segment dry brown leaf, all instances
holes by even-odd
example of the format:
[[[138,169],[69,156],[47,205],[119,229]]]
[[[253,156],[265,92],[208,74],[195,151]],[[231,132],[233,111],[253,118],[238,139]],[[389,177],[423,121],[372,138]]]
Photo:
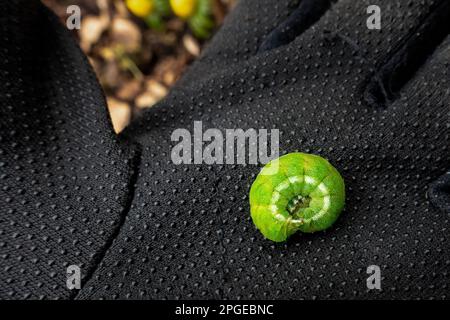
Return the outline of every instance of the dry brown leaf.
[[[89,62],[92,67],[97,74],[99,71],[100,66],[99,62],[95,59],[93,57],[87,56]]]
[[[129,18],[130,16],[128,9],[126,8],[125,1],[114,1],[114,6],[118,15],[119,16],[125,18]]]
[[[137,96],[141,89],[141,81],[136,79],[123,83],[125,84],[123,85],[118,89],[116,94],[119,99],[124,100],[130,101],[134,99]]]
[[[131,118],[131,109],[129,105],[116,99],[111,97],[107,97],[108,108],[114,129],[116,133],[120,132],[128,125]]]
[[[91,15],[84,18],[81,23],[81,28],[79,31],[80,41],[80,45],[85,52],[88,52],[91,48],[93,44],[97,42],[100,38],[102,34],[108,26],[109,20],[107,16],[95,16]]]
[[[177,80],[177,76],[174,71],[169,71],[165,73],[164,73],[162,77],[163,82],[168,86],[172,86],[176,81]]]
[[[160,52],[164,52],[168,49],[165,47],[176,47],[179,42],[176,32],[170,31],[164,32],[164,33],[156,31],[152,29],[148,29],[144,31],[145,42],[152,46],[155,51]]]
[[[136,107],[143,109],[144,108],[148,108],[152,106],[157,103],[160,99],[150,92],[148,90],[140,95],[135,99],[135,103]]]
[[[228,4],[223,1],[217,0],[213,0],[212,3],[212,13],[217,24],[222,24],[225,16],[226,16],[227,6]]]
[[[165,85],[169,86],[173,85],[182,73],[190,60],[191,57],[192,56],[183,50],[180,54],[176,56],[169,56],[161,60],[154,66],[153,73],[154,78],[164,83]]]
[[[184,30],[185,26],[185,21],[177,18],[172,18],[167,21],[165,25],[168,30],[176,32],[181,32]]]
[[[120,44],[124,49],[126,51],[130,53],[140,50],[142,37],[140,31],[136,24],[130,20],[122,18],[115,17],[112,22],[111,36],[113,40],[116,44]]]
[[[185,34],[183,37],[182,41],[185,48],[189,53],[195,57],[197,57],[200,53],[200,48],[199,44],[195,38],[189,34]]]
[[[161,99],[162,98],[166,96],[168,92],[167,88],[165,86],[153,79],[150,79],[145,82],[146,90],[152,94],[156,97]]]
[[[114,88],[118,86],[121,80],[121,76],[120,69],[115,61],[109,61],[104,64],[101,75],[100,80],[103,87],[112,88]]]

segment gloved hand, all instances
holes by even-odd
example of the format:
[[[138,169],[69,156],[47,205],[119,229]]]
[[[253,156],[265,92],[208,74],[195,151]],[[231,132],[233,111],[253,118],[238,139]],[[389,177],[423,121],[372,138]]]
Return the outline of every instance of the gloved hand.
[[[83,279],[93,270],[118,229],[128,207],[128,192],[132,188],[133,170],[133,149],[126,144],[121,144],[113,132],[102,90],[85,57],[68,32],[53,14],[38,1],[21,0],[4,2],[0,7],[0,38],[2,43],[0,53],[0,167],[0,299],[68,298],[77,294],[66,287],[67,268],[72,265],[80,266]]]
[[[323,1],[318,8],[311,1],[303,0],[297,7],[290,1],[241,1],[202,57],[164,101],[148,111],[123,134],[122,139],[140,147],[137,179],[126,196],[131,203],[129,210],[124,210],[120,229],[113,233],[100,256],[101,262],[93,272],[89,271],[77,298],[342,298],[448,298],[449,235],[447,231],[448,213],[443,205],[434,206],[431,202],[448,203],[448,188],[441,186],[427,194],[434,181],[447,171],[449,157],[449,59],[450,41],[446,19],[450,16],[449,1],[378,1],[382,14],[382,30],[367,30],[366,25],[368,1],[340,0],[326,12],[327,6]],[[280,149],[282,154],[298,151],[318,154],[326,158],[342,173],[347,187],[346,209],[335,225],[324,233],[295,235],[285,244],[275,244],[263,238],[253,225],[249,215],[248,191],[260,167],[253,165],[176,165],[171,161],[172,131],[181,128],[192,130],[194,120],[202,120],[204,128],[231,129],[277,129],[281,130]],[[379,265],[382,274],[381,291],[366,289],[366,268],[371,265]]]

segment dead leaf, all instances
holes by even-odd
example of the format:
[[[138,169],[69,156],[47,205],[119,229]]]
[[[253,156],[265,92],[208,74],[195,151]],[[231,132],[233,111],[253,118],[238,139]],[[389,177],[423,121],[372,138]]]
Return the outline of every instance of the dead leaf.
[[[227,5],[229,6],[231,4],[227,4],[219,0],[213,0],[212,3],[212,13],[217,24],[222,24],[227,11]]]
[[[112,39],[116,44],[120,44],[126,52],[131,53],[138,51],[141,47],[141,42],[142,38],[141,33],[139,29],[135,23],[130,20],[122,18],[115,17],[112,22],[112,26],[111,33]]]
[[[80,40],[80,45],[85,52],[89,51],[94,43],[98,42],[102,34],[108,26],[109,20],[107,16],[96,16],[90,15],[92,16],[87,16],[82,20],[81,24],[81,28],[79,32]]]
[[[136,80],[131,80],[127,82],[122,86],[118,89],[116,94],[119,99],[124,100],[130,101],[134,99],[138,94],[141,90],[141,81],[134,79]]]
[[[140,95],[135,99],[135,103],[136,107],[143,109],[144,108],[148,108],[160,101],[160,98],[156,97],[155,95],[148,91],[146,91]]]
[[[181,32],[184,30],[185,26],[185,21],[177,18],[171,18],[173,19],[169,19],[166,23],[166,27],[168,31],[169,30],[175,32]]]
[[[118,15],[119,16],[124,18],[128,18],[130,17],[129,10],[126,8],[125,1],[114,1],[114,6],[116,11]]]
[[[116,99],[111,97],[107,97],[108,108],[114,129],[116,133],[120,132],[128,125],[131,118],[131,110],[129,105]]]
[[[108,88],[116,88],[119,84],[121,80],[120,71],[120,69],[115,61],[110,61],[106,62],[103,68],[100,79],[102,86]]]
[[[168,86],[172,86],[176,81],[177,80],[177,76],[174,71],[169,71],[165,73],[164,73],[162,79],[164,83]]]
[[[160,99],[166,96],[168,92],[167,88],[165,86],[153,79],[150,79],[145,82],[146,90],[152,94],[156,97]]]
[[[199,56],[200,52],[200,48],[199,44],[195,38],[189,34],[185,34],[183,37],[183,44],[186,49],[191,55],[195,57]]]
[[[192,56],[184,50],[179,50],[181,51],[178,55],[174,56],[169,56],[162,59],[154,66],[153,76],[158,80],[169,86],[173,85],[183,72],[191,60]]]

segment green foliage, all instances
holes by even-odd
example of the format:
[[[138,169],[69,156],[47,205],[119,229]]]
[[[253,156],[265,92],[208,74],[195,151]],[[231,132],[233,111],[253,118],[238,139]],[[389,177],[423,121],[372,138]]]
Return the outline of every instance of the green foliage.
[[[188,23],[190,28],[196,37],[204,39],[209,37],[211,35],[211,31],[214,26],[214,22],[211,17],[211,0],[198,0],[196,10],[193,16],[189,17]]]
[[[212,0],[195,0],[194,3],[193,12],[189,17],[185,17],[184,19],[192,32],[197,38],[205,39],[211,36],[211,32],[215,25],[215,23],[212,17]],[[169,0],[151,0],[153,5],[151,12],[149,12],[147,16],[141,17],[150,28],[161,31],[165,30],[165,19],[171,16],[175,15],[171,7]]]

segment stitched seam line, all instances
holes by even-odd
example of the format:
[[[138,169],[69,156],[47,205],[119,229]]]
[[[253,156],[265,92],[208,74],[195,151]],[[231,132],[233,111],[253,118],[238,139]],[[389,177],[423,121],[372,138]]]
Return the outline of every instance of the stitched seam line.
[[[384,62],[378,68],[363,54],[361,49],[356,42],[349,38],[336,32],[331,33],[340,38],[354,49],[362,61],[369,66],[370,71],[374,72],[373,76],[370,78],[364,86],[363,95],[364,100],[370,105],[374,105],[366,97],[370,95],[369,88],[375,83],[377,83],[386,102],[391,104],[394,99],[390,98],[384,82],[381,76],[392,62],[398,61],[399,57],[405,56],[405,49],[414,42],[410,39],[415,39],[414,37],[422,28],[425,22],[432,20],[431,18],[444,7],[449,4],[444,0],[437,5],[435,9],[429,12],[405,38],[394,53],[386,58]],[[393,75],[395,68],[390,68],[393,70],[388,70],[386,79],[386,83],[389,83]],[[410,79],[403,84],[402,87],[403,88]],[[400,87],[397,91],[401,91]],[[416,68],[417,70],[420,66]]]
[[[123,210],[119,216],[119,222],[116,227],[113,231],[108,239],[106,240],[102,250],[97,253],[95,258],[91,261],[91,266],[88,271],[80,290],[74,292],[73,294],[69,295],[69,299],[77,300],[83,291],[84,286],[88,284],[91,280],[93,276],[99,268],[107,253],[111,247],[115,239],[117,238],[125,223],[126,218],[129,212],[130,212],[131,206],[135,197],[136,188],[136,184],[139,174],[139,170],[142,159],[142,149],[140,144],[134,144],[133,147],[135,148],[132,152],[136,153],[135,154],[131,161],[132,161],[132,165],[130,167],[131,173],[129,181],[129,188],[131,189],[127,196],[125,200],[125,205]]]

